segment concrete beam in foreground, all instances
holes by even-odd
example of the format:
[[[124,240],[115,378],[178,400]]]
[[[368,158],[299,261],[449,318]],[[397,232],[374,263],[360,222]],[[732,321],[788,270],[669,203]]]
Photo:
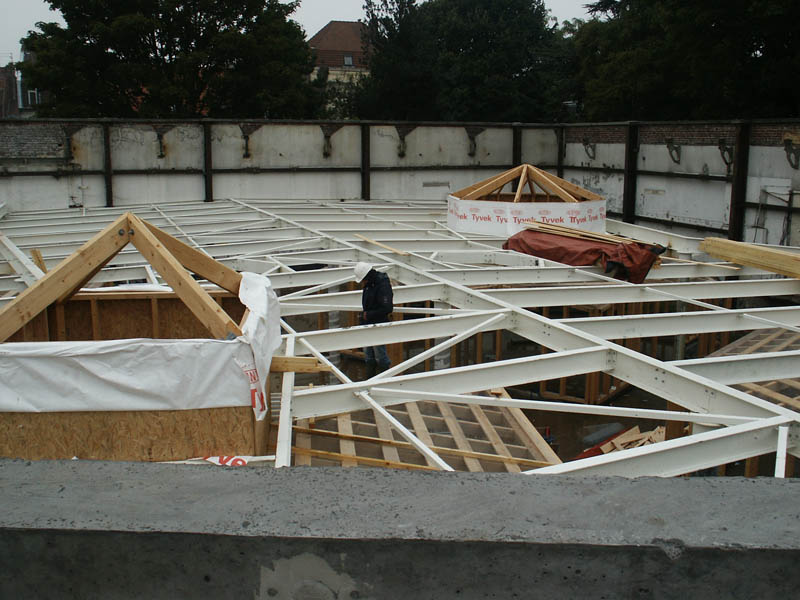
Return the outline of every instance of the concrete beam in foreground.
[[[376,469],[306,468],[233,468],[105,462],[0,460],[0,598],[237,598],[311,600],[341,599],[554,598],[794,597],[800,583],[800,507],[800,480],[717,478],[640,479],[413,472]]]

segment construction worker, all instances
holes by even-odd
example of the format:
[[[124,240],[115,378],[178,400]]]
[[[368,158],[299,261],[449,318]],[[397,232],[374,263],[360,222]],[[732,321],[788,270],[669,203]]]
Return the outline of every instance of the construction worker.
[[[373,324],[387,322],[393,309],[393,294],[391,284],[387,275],[377,271],[369,263],[359,262],[353,267],[356,281],[363,284],[361,324]],[[365,347],[366,371],[366,379],[370,378],[377,373],[384,371],[392,365],[387,353],[386,346],[382,344],[377,346]]]

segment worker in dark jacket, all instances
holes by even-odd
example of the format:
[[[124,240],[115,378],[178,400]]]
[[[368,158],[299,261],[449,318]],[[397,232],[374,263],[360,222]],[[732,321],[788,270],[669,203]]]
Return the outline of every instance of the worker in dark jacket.
[[[393,309],[393,294],[391,284],[387,275],[377,271],[368,263],[358,262],[354,268],[356,282],[363,282],[361,323],[366,324],[373,324],[387,322]],[[372,347],[365,347],[366,369],[366,379],[389,368],[391,364],[385,344]]]

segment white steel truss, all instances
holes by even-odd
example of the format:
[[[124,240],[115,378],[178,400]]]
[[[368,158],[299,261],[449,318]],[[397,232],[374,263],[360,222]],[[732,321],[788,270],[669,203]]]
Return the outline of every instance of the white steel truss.
[[[777,329],[800,333],[800,282],[752,268],[700,260],[699,240],[610,221],[609,231],[668,246],[683,260],[664,259],[640,286],[608,278],[598,267],[572,267],[501,249],[505,238],[457,233],[446,226],[446,205],[435,200],[392,203],[229,199],[210,203],[182,203],[124,207],[165,231],[231,267],[266,274],[279,294],[284,337],[280,352],[289,356],[314,356],[331,367],[333,382],[298,388],[293,372],[282,375],[276,466],[292,465],[292,424],[298,419],[320,418],[368,408],[382,414],[405,441],[424,455],[427,464],[446,471],[453,468],[388,410],[397,404],[428,400],[500,407],[692,423],[693,434],[629,450],[528,470],[528,474],[576,472],[597,474],[674,476],[776,451],[776,476],[783,477],[787,453],[800,457],[800,413],[730,386],[767,380],[800,378],[800,352],[795,348],[745,356],[662,360],[620,343],[654,337]],[[111,208],[83,208],[7,214],[0,218],[0,303],[8,301],[43,274],[28,257],[36,249],[47,267],[53,267],[124,210]],[[482,395],[487,390],[601,372],[671,402],[684,410],[673,411]],[[360,291],[346,289],[353,279],[353,264],[365,260],[392,277],[397,314],[405,319],[378,325],[342,327],[342,315],[361,312]],[[332,354],[372,345],[418,342],[431,339],[436,343],[370,379],[355,382],[332,361]],[[456,343],[500,331],[546,352],[452,367],[442,360],[431,370],[419,372],[419,364],[446,356]],[[89,286],[136,281],[162,282],[136,250],[125,250],[95,277]],[[662,302],[682,307],[678,311],[647,314],[594,316],[547,315],[547,309]],[[729,308],[708,301],[733,298],[756,299],[769,296],[777,306]],[[330,325],[315,327],[309,315],[325,315]]]

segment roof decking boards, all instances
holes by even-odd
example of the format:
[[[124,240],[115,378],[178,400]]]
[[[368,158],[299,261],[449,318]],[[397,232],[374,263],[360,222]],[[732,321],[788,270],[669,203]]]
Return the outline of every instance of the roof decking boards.
[[[446,206],[439,202],[403,202],[243,201],[232,199],[207,203],[127,207],[133,214],[235,270],[267,274],[280,296],[285,336],[279,354],[314,357],[326,363],[333,354],[381,343],[406,345],[407,354],[394,361],[396,369],[366,381],[355,381],[334,363],[328,381],[315,380],[313,387],[297,387],[294,373],[283,373],[277,463],[283,466],[315,453],[306,444],[315,423],[336,419],[339,450],[368,442],[364,437],[387,437],[384,420],[392,422],[401,452],[420,452],[417,464],[446,469],[453,461],[481,460],[478,451],[457,446],[463,430],[448,428],[456,453],[435,452],[445,438],[432,439],[423,424],[436,417],[445,429],[457,416],[428,414],[428,406],[467,405],[478,429],[497,412],[530,408],[694,423],[694,435],[597,457],[540,468],[526,463],[538,460],[532,453],[500,465],[516,464],[528,472],[575,472],[626,475],[678,475],[772,452],[797,453],[797,412],[730,386],[730,371],[737,372],[736,385],[800,378],[800,361],[795,350],[781,349],[764,358],[757,355],[707,358],[673,364],[621,343],[660,336],[765,329],[798,330],[800,308],[728,309],[709,299],[784,297],[800,295],[799,280],[775,277],[750,266],[733,271],[730,264],[673,262],[668,259],[640,286],[607,278],[598,269],[569,267],[500,249],[503,238],[457,233],[445,227]],[[8,238],[5,247],[29,256],[38,248],[49,270],[122,213],[122,209],[86,209],[10,214],[0,220],[0,231]],[[607,378],[645,390],[683,408],[684,413],[569,403],[555,403],[482,395],[487,391],[576,376]],[[409,317],[379,326],[346,326],[346,315],[360,311],[360,290],[348,288],[356,261],[371,262],[393,279],[396,314]],[[159,280],[138,252],[125,247],[95,276],[93,283]],[[486,359],[488,343],[499,332],[544,348],[546,353]],[[0,307],[27,287],[20,270],[27,267],[18,259],[0,263]],[[680,303],[697,311],[615,315],[600,304],[615,307],[645,302]],[[637,231],[638,239],[669,244],[685,257],[697,250],[700,240]],[[354,425],[368,408],[378,435],[347,434],[346,414]],[[483,352],[467,360],[452,353],[456,343],[481,338]],[[546,316],[543,307],[581,307],[581,315]],[[504,454],[491,433],[486,435],[493,454]],[[340,450],[337,460],[359,462]],[[609,231],[626,234],[622,227],[611,222]],[[292,437],[290,417],[300,424]],[[374,460],[398,463],[385,455]]]

